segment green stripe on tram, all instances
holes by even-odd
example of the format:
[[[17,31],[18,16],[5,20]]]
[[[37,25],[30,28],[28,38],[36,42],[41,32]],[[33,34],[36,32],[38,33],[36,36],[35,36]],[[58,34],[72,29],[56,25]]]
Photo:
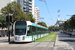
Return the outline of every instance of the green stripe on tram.
[[[32,26],[38,27],[40,28],[49,29],[44,27],[43,27],[32,24]]]
[[[32,25],[34,24],[31,25],[36,27],[36,25]]]

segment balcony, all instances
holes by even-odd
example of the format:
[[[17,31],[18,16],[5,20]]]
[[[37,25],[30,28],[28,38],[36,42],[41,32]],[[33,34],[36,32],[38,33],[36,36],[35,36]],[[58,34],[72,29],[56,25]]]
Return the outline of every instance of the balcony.
[[[32,3],[32,1],[29,1],[29,3]]]
[[[32,6],[32,4],[29,4],[29,6]]]
[[[23,0],[23,2],[27,2],[24,0]]]
[[[29,6],[29,3],[26,3],[27,6]]]
[[[29,7],[28,6],[24,6],[25,9],[29,9]]]
[[[29,6],[29,3],[24,3],[24,5]]]
[[[29,12],[29,10],[26,10],[26,12]]]
[[[29,12],[29,10],[25,9],[24,8],[24,12]]]
[[[29,10],[29,12],[32,12],[32,10]]]
[[[26,5],[26,3],[22,3],[25,5]]]
[[[32,7],[30,7],[28,8],[32,10]]]
[[[27,9],[23,9],[24,13],[26,10]]]

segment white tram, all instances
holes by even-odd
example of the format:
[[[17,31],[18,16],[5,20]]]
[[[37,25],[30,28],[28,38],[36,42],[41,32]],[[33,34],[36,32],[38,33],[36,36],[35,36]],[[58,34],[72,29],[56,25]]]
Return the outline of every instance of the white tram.
[[[32,23],[29,21],[16,21],[14,24],[14,42],[30,42],[34,40],[35,39],[37,39],[45,36],[48,35],[48,28],[42,26]]]

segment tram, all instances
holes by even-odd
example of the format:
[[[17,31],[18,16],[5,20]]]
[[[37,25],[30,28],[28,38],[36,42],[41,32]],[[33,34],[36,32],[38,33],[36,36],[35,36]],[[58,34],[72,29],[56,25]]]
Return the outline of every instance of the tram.
[[[38,39],[47,35],[48,35],[48,28],[44,27],[40,25],[35,24],[29,21],[18,21],[14,22],[14,32],[13,30],[14,34],[14,42],[31,42],[35,39]]]

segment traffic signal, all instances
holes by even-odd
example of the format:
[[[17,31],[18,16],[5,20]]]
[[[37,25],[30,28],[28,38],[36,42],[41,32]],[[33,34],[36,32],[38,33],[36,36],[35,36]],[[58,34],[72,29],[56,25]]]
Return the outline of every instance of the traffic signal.
[[[11,16],[7,15],[6,18],[6,22],[9,22],[10,19],[10,22],[13,22],[13,16]]]
[[[6,18],[6,22],[9,22],[9,18],[8,20],[9,16],[7,14]]]
[[[13,22],[13,16],[10,16],[10,22]]]

